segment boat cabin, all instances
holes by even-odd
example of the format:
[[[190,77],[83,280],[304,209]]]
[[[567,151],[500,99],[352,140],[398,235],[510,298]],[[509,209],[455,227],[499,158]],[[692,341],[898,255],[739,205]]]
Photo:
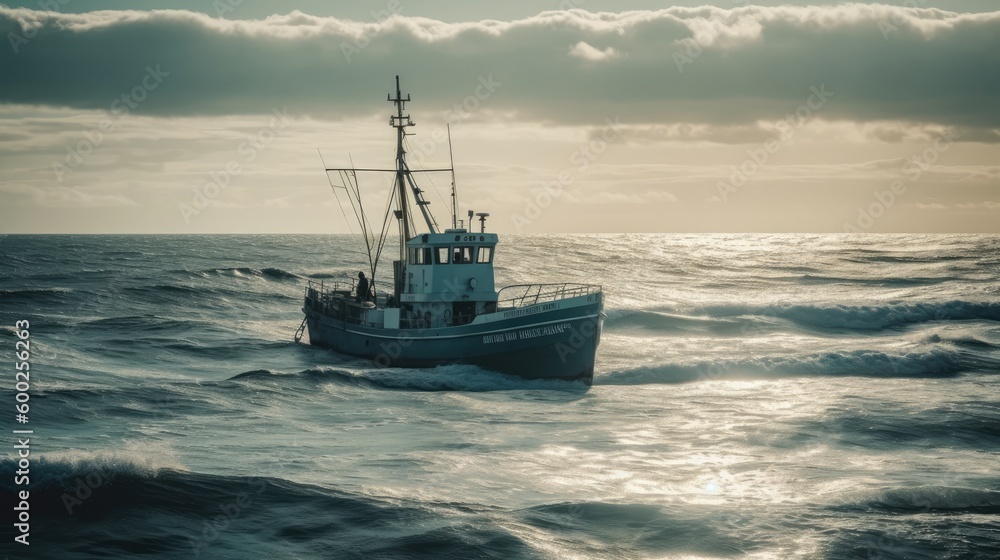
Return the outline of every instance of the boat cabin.
[[[464,229],[447,229],[442,233],[425,233],[412,238],[406,242],[407,260],[404,267],[404,277],[400,294],[401,328],[425,328],[468,324],[479,314],[495,312],[497,299],[494,280],[493,260],[498,239],[495,233],[471,233]]]

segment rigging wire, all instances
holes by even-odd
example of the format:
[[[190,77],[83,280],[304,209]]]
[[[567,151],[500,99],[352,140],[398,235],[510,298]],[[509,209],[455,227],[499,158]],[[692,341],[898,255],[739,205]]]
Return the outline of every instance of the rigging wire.
[[[357,198],[361,216],[365,238],[365,243],[369,262],[370,272],[373,282],[375,273],[375,266],[372,260],[372,245],[375,241],[371,233],[366,214],[364,212],[357,174],[353,169],[354,168],[353,157],[349,154],[349,159],[352,169],[351,174],[354,179],[355,190]]]
[[[434,183],[431,177],[432,173],[427,173],[427,178],[430,182],[435,193],[441,202],[444,207],[447,207],[447,204]],[[404,137],[404,143],[409,150],[409,143]],[[417,162],[417,168],[423,169],[424,167]],[[410,165],[413,163],[408,161],[406,165]]]
[[[344,185],[335,185],[327,172],[327,178],[352,237],[357,244],[359,249],[366,252],[369,260],[371,279],[370,287],[374,290],[378,264],[380,257],[388,239],[391,210],[396,197],[396,189],[390,189],[390,194],[386,202],[386,208],[378,238],[374,236],[375,231],[368,219],[361,200],[360,186],[357,174],[354,170],[353,157],[349,154],[352,170],[338,170],[339,178]],[[338,189],[345,190],[350,205],[357,221],[362,230],[361,237],[365,239],[363,244],[358,238],[358,234],[353,230],[342,201],[339,197]],[[321,152],[317,149],[325,170],[326,164]]]
[[[377,265],[388,237],[389,223],[390,225],[389,217],[396,194],[396,189],[390,189],[390,195],[387,199],[386,209],[380,234],[379,240],[376,251],[375,260],[375,264]],[[374,271],[372,283],[374,283]]]
[[[348,199],[358,222],[362,229],[362,237],[366,237],[367,233],[366,233],[364,221],[362,220],[357,207],[356,206],[352,192],[350,188],[344,187],[348,194]],[[350,178],[349,174],[342,170],[339,170],[338,173],[342,182],[353,186],[353,183]]]
[[[397,201],[397,188],[391,188],[386,201],[386,207],[378,237],[364,210],[360,189],[360,185],[351,154],[348,153],[351,165],[351,169],[338,169],[338,175],[343,185],[334,185],[327,170],[327,177],[349,230],[359,247],[367,253],[371,276],[370,287],[374,289],[378,263],[387,241],[391,223],[390,219],[394,200],[400,206],[408,201],[404,199]],[[364,240],[363,246],[351,225],[342,202],[337,192],[338,188],[346,191],[348,201],[361,229],[361,236]],[[408,186],[417,193],[423,192],[416,184],[410,172],[408,163],[403,162],[403,176]],[[436,195],[443,205],[447,204],[433,180],[427,176]],[[434,229],[441,229],[435,217],[428,209],[425,214],[421,208],[421,213],[429,217]],[[398,171],[391,182],[395,183],[400,180]],[[408,152],[411,147],[404,137],[403,142]],[[321,152],[317,149],[326,171],[326,164]],[[424,169],[419,164],[417,169]],[[410,207],[403,210],[409,212]],[[401,242],[406,243],[404,238]]]
[[[352,238],[357,244],[359,249],[362,249],[361,243],[353,229],[344,209],[342,202],[339,197],[336,189],[341,188],[349,192],[346,186],[340,185],[334,185],[329,175],[328,170],[325,173],[343,216]],[[324,169],[327,169],[324,159],[320,150],[318,148],[317,150],[322,161]]]

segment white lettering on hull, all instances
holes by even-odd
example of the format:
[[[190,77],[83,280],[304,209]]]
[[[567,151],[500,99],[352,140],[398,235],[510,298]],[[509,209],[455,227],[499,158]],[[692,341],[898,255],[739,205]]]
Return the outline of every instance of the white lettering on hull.
[[[486,344],[523,340],[560,334],[572,328],[570,323],[557,324],[500,333],[483,335],[483,343]]]

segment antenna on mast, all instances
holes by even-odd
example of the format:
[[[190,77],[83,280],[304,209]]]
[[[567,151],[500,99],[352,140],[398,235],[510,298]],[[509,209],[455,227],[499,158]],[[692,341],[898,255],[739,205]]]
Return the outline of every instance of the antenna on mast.
[[[450,129],[450,123],[447,123],[447,127],[449,151],[450,162],[452,181],[451,185],[452,187],[451,191],[452,201],[452,228],[457,230],[457,194],[456,179],[454,167],[454,162]]]
[[[413,225],[409,215],[406,191],[408,185],[416,205],[422,215],[430,233],[438,233],[438,227],[435,219],[428,208],[429,202],[423,196],[423,191],[416,184],[413,179],[411,170],[405,160],[404,137],[411,134],[404,130],[415,125],[408,114],[404,115],[405,104],[411,100],[409,93],[404,100],[401,93],[398,74],[396,77],[396,97],[387,96],[388,101],[394,103],[397,109],[397,115],[390,115],[390,125],[397,129],[397,146],[396,165],[397,185],[399,202],[400,230],[401,246],[400,250],[401,260],[405,260],[405,242],[414,235]]]

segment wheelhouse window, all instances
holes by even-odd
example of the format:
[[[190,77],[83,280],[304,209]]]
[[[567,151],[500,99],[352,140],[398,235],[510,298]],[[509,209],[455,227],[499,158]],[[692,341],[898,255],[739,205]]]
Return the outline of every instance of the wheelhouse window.
[[[436,260],[437,264],[449,264],[449,255],[450,247],[438,247],[436,253]]]
[[[462,246],[453,248],[453,262],[457,264],[469,264],[475,262],[474,258],[475,250],[475,246]]]
[[[425,247],[411,247],[409,250],[409,254],[408,258],[409,264],[421,265],[426,264],[431,264],[432,252],[431,248]]]
[[[483,246],[478,248],[478,254],[477,263],[488,263],[492,262],[493,247]]]

